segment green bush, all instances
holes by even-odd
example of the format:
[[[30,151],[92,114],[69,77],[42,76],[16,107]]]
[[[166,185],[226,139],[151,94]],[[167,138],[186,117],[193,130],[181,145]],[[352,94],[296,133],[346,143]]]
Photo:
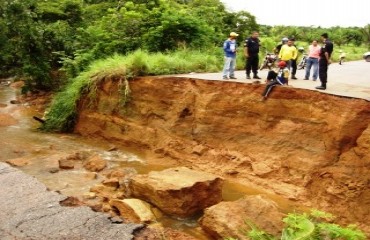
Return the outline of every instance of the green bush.
[[[332,215],[318,210],[312,210],[309,214],[305,213],[300,214],[296,213],[289,213],[283,220],[285,227],[282,231],[282,234],[279,238],[268,234],[262,230],[258,229],[256,226],[249,222],[246,222],[250,230],[246,234],[251,240],[275,240],[279,239],[284,240],[331,240],[335,239],[356,240],[365,240],[366,238],[365,234],[354,225],[349,225],[345,228],[331,222],[336,218]],[[227,240],[236,240],[232,238],[227,238]]]

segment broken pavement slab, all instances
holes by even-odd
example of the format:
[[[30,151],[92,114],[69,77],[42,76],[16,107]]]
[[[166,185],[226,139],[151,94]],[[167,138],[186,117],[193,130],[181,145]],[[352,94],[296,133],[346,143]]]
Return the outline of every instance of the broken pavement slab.
[[[89,207],[63,207],[59,203],[67,197],[54,192],[48,191],[46,187],[34,178],[4,163],[0,163],[0,239],[4,240],[11,239],[96,239],[133,239],[133,235],[134,231],[141,229],[144,225],[136,224],[116,224],[111,221],[109,215],[92,211]]]
[[[138,198],[153,204],[162,211],[172,216],[183,217],[189,217],[200,212],[204,209],[222,201],[222,188],[224,181],[224,179],[215,175],[200,171],[196,171],[185,167],[178,167],[176,168],[172,168],[161,171],[153,171],[145,175],[137,175],[132,178],[129,186],[132,197]]]

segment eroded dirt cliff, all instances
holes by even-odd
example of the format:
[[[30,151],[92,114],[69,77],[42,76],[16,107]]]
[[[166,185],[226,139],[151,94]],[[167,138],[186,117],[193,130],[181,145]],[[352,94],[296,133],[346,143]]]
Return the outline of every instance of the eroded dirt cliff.
[[[157,160],[208,172],[291,199],[302,205],[330,212],[340,217],[340,223],[359,223],[361,228],[369,233],[370,211],[370,103],[364,100],[338,97],[314,91],[284,87],[276,87],[267,101],[261,102],[262,85],[168,77],[147,77],[130,80],[131,101],[123,107],[120,103],[120,79],[113,77],[102,82],[98,89],[97,98],[93,100],[86,98],[80,102],[79,120],[74,131],[86,136],[102,137],[114,143],[139,149],[147,154],[147,160],[153,162]]]

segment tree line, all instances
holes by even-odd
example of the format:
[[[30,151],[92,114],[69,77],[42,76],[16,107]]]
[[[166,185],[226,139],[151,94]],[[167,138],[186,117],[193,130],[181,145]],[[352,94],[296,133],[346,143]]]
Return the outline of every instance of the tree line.
[[[0,77],[16,76],[25,80],[28,85],[42,89],[54,89],[60,87],[69,79],[74,77],[89,66],[92,61],[108,57],[117,53],[124,55],[136,50],[140,49],[150,52],[163,52],[170,53],[179,49],[197,49],[208,54],[219,51],[229,32],[234,31],[239,33],[239,42],[243,41],[254,30],[259,31],[261,36],[271,38],[278,42],[284,36],[295,36],[296,40],[310,42],[325,31],[330,32],[332,40],[338,45],[370,46],[370,24],[363,27],[352,27],[348,28],[334,27],[327,29],[316,27],[271,26],[259,25],[253,15],[247,11],[229,12],[220,0],[133,0],[129,1],[117,0],[0,0],[0,67]]]

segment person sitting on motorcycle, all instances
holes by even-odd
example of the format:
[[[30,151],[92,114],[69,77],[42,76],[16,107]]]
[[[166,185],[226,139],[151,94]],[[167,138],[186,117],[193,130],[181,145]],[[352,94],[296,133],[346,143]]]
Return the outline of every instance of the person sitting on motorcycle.
[[[281,43],[277,45],[274,49],[274,51],[275,55],[276,55],[278,56],[282,46],[288,42],[288,38],[287,37],[283,37],[285,38],[282,38]]]
[[[262,94],[263,98],[262,100],[266,100],[273,87],[277,85],[288,85],[288,81],[290,72],[285,61],[280,61],[278,64],[279,70],[278,68],[278,72],[276,72],[272,70],[269,71],[267,77],[267,81],[266,79],[267,84]]]

